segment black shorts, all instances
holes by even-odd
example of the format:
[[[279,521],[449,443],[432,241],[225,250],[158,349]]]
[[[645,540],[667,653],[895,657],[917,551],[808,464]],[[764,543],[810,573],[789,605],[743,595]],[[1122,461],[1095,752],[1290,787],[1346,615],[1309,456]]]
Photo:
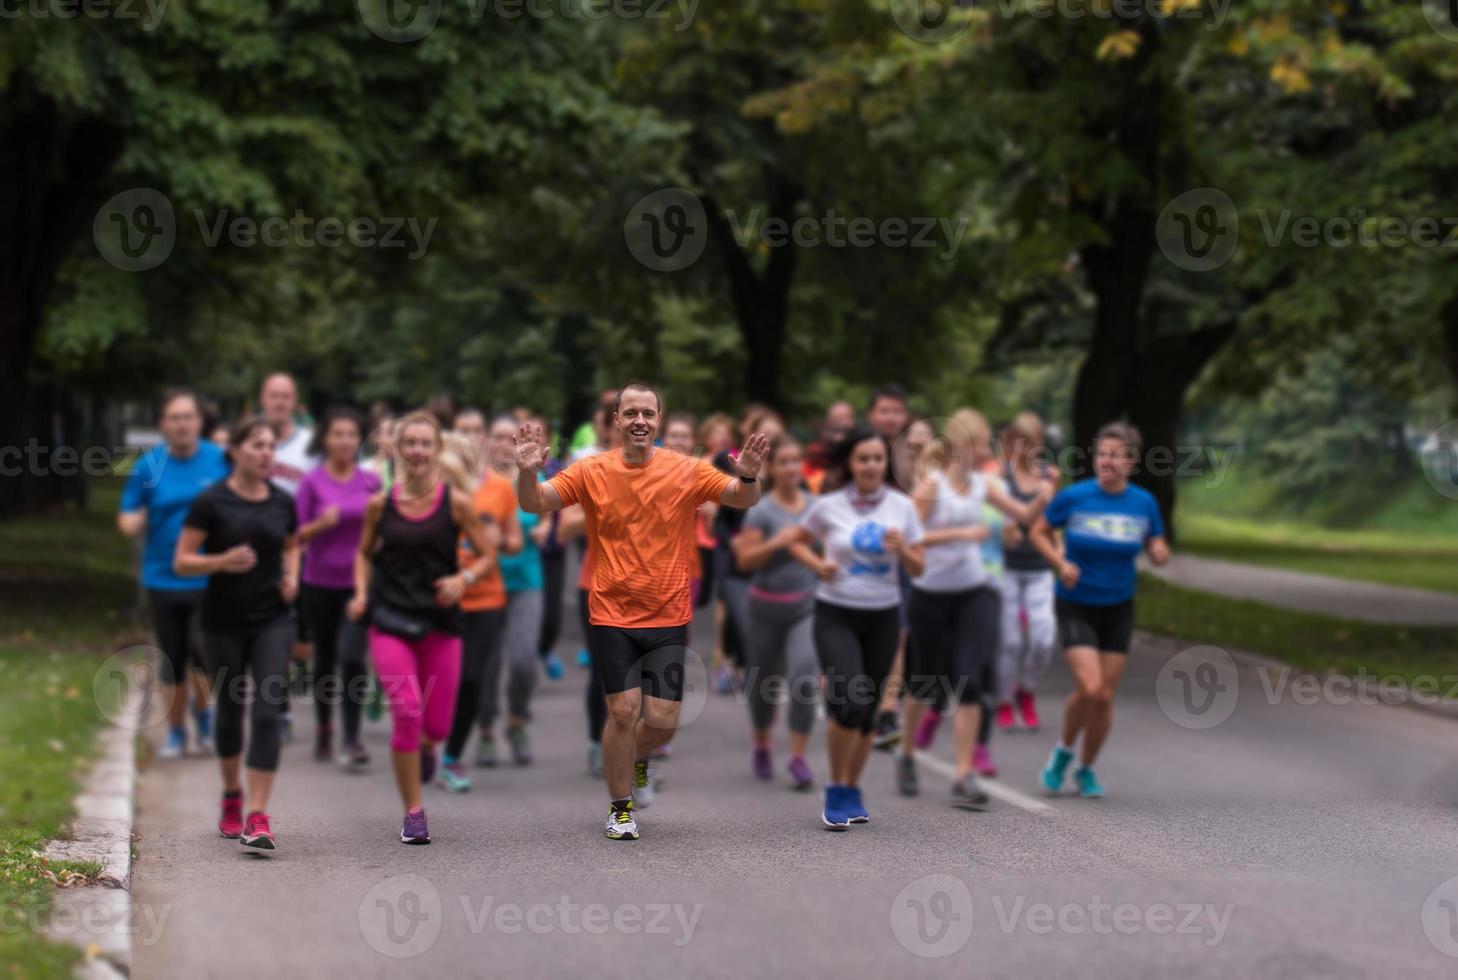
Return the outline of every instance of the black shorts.
[[[648,696],[671,701],[682,701],[685,682],[685,656],[688,634],[688,625],[651,628],[630,628],[590,625],[588,640],[590,653],[595,662],[600,665],[603,691],[608,695],[639,688]]]
[[[1132,599],[1112,606],[1091,606],[1058,599],[1055,604],[1060,641],[1064,649],[1075,646],[1092,647],[1102,652],[1128,654],[1134,622],[1134,603]]]

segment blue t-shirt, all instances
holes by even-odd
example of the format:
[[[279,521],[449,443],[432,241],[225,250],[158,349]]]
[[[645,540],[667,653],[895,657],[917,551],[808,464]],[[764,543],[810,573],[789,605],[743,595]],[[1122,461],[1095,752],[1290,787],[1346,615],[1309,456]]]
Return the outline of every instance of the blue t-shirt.
[[[142,563],[142,583],[145,588],[161,590],[197,590],[206,588],[207,577],[176,575],[173,570],[173,558],[185,517],[193,501],[205,489],[228,476],[229,467],[223,450],[210,441],[202,440],[193,455],[185,459],[173,457],[164,442],[138,456],[121,496],[120,511],[126,513],[146,509],[147,517]]]
[[[541,515],[528,513],[519,509],[517,514],[523,537],[523,548],[514,555],[500,554],[498,563],[507,593],[543,589],[543,573],[538,547],[529,534],[541,520]]]
[[[1148,538],[1165,534],[1156,499],[1147,490],[1131,484],[1120,494],[1110,494],[1101,489],[1096,479],[1088,479],[1074,484],[1059,492],[1048,505],[1044,516],[1052,527],[1064,529],[1065,557],[1080,568],[1080,579],[1074,589],[1067,589],[1060,580],[1056,589],[1057,598],[1089,606],[1112,606],[1131,600],[1135,594],[1136,574],[1135,561]]]

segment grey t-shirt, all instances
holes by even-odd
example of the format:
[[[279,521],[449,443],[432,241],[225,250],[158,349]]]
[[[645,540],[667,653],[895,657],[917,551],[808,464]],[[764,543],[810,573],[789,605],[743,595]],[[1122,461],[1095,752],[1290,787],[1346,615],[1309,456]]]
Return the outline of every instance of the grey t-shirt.
[[[780,550],[771,556],[765,564],[751,574],[751,586],[763,591],[783,594],[812,592],[819,581],[814,572],[789,554],[788,550]],[[785,528],[796,525],[815,498],[805,493],[805,509],[798,514],[788,512],[770,495],[764,496],[746,512],[743,528],[758,528],[767,541]]]

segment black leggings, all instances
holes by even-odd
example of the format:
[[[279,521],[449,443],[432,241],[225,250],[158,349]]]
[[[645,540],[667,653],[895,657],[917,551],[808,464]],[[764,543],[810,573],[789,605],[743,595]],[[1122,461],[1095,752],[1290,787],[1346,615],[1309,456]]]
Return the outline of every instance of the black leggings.
[[[249,707],[251,729],[246,762],[248,769],[276,771],[279,757],[281,714],[288,701],[288,667],[296,630],[292,618],[285,616],[259,628],[224,634],[205,632],[202,640],[210,682],[216,686],[216,747],[219,758],[229,758],[239,754],[243,747],[243,719],[245,706]]]
[[[506,614],[504,609],[469,611],[464,614],[461,673],[450,732],[446,744],[445,754],[459,759],[472,728],[476,721],[482,683],[488,661],[499,647],[503,638]]]
[[[605,675],[601,656],[590,656],[591,676],[585,692],[585,704],[588,723],[589,740],[593,743],[600,742],[605,725],[607,715],[603,680]],[[588,593],[586,589],[578,589],[578,606],[584,642],[592,635],[587,611]]]
[[[149,591],[158,646],[162,654],[159,672],[161,683],[174,686],[183,682],[188,661],[192,659],[194,667],[201,667],[200,609],[205,590],[163,590],[153,589]]]
[[[556,552],[540,554],[543,573],[543,609],[540,633],[537,649],[540,655],[545,657],[552,652],[560,637],[564,599],[566,552],[560,549]]]
[[[356,623],[348,619],[347,608],[354,590],[323,587],[304,584],[301,591],[300,605],[314,640],[313,695],[319,731],[329,731],[332,721],[332,705],[337,702],[341,705],[344,744],[353,744],[358,737],[362,704],[365,696],[368,675],[365,665],[366,628],[363,623]]]
[[[908,609],[912,642],[908,647],[907,696],[928,704],[945,704],[953,700],[963,705],[981,703],[988,663],[995,659],[1000,649],[1001,597],[995,587],[985,586],[951,593],[912,589]]]
[[[826,679],[825,702],[830,718],[842,727],[868,734],[872,731],[878,706],[896,654],[899,638],[899,613],[896,607],[880,610],[853,609],[816,600],[813,631],[818,659]]]

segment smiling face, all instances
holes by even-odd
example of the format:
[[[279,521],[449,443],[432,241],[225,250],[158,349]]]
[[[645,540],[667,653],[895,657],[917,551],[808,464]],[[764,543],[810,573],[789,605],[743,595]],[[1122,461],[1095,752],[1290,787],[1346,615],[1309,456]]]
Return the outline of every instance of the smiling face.
[[[515,466],[515,438],[519,429],[510,418],[500,418],[493,422],[490,430],[488,443],[490,466],[499,472],[511,472]]]
[[[629,389],[622,393],[615,419],[615,424],[624,447],[630,447],[636,451],[646,452],[653,444],[658,432],[660,409],[659,399],[655,393],[649,390]]]
[[[887,468],[887,456],[884,442],[879,436],[862,440],[853,447],[850,458],[850,470],[856,488],[863,494],[869,494],[879,490],[884,482]]]

